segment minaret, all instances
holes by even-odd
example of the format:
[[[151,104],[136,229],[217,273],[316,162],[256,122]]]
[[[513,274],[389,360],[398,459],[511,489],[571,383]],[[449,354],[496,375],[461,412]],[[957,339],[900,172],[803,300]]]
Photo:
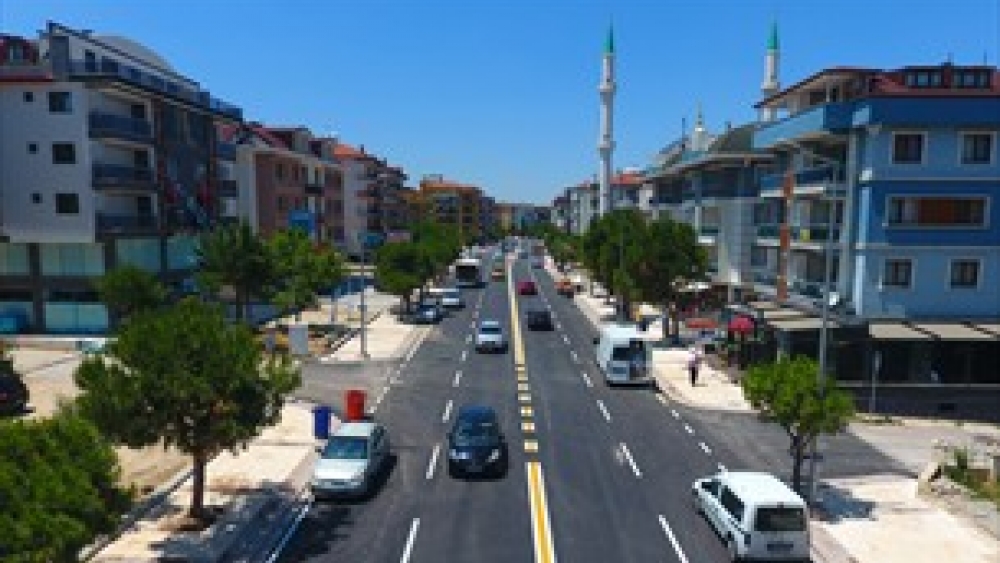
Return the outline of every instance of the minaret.
[[[764,80],[761,86],[761,91],[764,98],[767,98],[777,93],[780,88],[778,78],[779,50],[779,44],[777,23],[773,22],[767,48]],[[766,122],[775,120],[777,111],[773,108],[763,108],[761,118]]]
[[[696,122],[692,135],[689,150],[694,151],[703,151],[707,149],[707,132],[704,126],[703,114],[700,102],[697,109]]]
[[[610,26],[603,54],[602,77],[599,89],[601,103],[601,130],[598,148],[600,159],[599,189],[600,193],[600,215],[604,215],[612,209],[611,198],[612,154],[614,149],[613,132],[613,102],[616,86],[614,79],[614,45],[613,30]]]

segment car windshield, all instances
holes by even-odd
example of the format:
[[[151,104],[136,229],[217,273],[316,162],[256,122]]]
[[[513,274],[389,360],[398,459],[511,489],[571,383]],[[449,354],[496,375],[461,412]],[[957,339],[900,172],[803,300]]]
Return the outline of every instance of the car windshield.
[[[762,507],[757,510],[754,526],[755,531],[768,532],[799,532],[806,530],[806,523],[804,513],[801,508],[793,507]]]
[[[457,298],[460,296],[460,292],[458,290],[454,289],[447,289],[442,292],[442,296],[448,298]]]
[[[499,326],[486,325],[488,326],[481,326],[479,330],[480,334],[491,335],[496,335],[501,334],[501,330]]]
[[[368,446],[367,439],[362,437],[346,437],[334,436],[328,441],[322,453],[322,459],[357,460],[362,460],[367,459],[367,452]]]
[[[464,421],[460,420],[456,424],[454,432],[454,441],[456,446],[487,446],[496,444],[498,442],[499,430],[495,421],[489,420]]]

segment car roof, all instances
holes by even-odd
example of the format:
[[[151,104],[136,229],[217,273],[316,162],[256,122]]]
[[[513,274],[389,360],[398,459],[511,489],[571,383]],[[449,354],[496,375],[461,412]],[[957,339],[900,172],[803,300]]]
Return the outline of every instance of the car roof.
[[[755,504],[782,504],[803,505],[803,500],[790,487],[771,474],[760,472],[727,472],[717,475],[718,479],[746,502],[751,502]]]
[[[499,321],[493,320],[484,320],[480,322],[480,328],[487,328],[491,327],[500,328],[500,324]]]
[[[465,405],[460,408],[456,417],[456,422],[460,420],[467,422],[480,422],[496,420],[497,416],[495,410],[491,407],[483,405]]]
[[[369,437],[379,425],[374,422],[347,422],[341,424],[333,436],[340,437]]]

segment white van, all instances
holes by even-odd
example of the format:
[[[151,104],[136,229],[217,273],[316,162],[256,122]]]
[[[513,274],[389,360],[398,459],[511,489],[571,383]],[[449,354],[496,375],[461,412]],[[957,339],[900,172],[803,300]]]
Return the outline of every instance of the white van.
[[[594,338],[596,362],[603,373],[607,384],[611,385],[618,384],[649,385],[654,383],[652,360],[652,341],[635,326],[612,324],[601,327],[600,337]]]
[[[731,560],[810,561],[810,548],[807,506],[801,497],[773,475],[756,472],[723,472],[716,475],[695,481],[692,491],[695,509],[707,519],[725,543]]]

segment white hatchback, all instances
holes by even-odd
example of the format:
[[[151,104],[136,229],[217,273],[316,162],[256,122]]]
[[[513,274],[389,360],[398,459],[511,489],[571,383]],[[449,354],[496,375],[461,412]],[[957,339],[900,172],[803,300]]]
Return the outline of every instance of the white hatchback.
[[[329,438],[325,445],[319,448],[320,458],[316,463],[310,483],[310,488],[315,498],[342,496],[351,497],[364,497],[371,493],[374,481],[380,472],[387,467],[390,457],[390,444],[387,430],[381,424],[374,422],[349,422],[341,425],[333,436]]]

